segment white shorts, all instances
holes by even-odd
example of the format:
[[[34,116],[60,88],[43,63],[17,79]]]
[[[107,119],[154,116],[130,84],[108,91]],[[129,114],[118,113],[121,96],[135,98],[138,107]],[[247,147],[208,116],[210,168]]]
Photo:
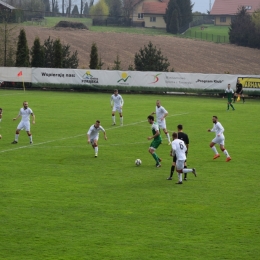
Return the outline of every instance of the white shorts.
[[[176,164],[176,168],[177,170],[181,170],[185,168],[184,167],[185,160],[178,160],[177,158]]]
[[[223,137],[216,137],[211,141],[217,144],[224,145],[225,138]]]
[[[97,136],[90,137],[90,141],[93,146],[94,142],[94,141],[99,139],[99,135],[95,135]]]
[[[114,112],[117,111],[120,113],[122,113],[122,108],[119,106],[115,106],[114,104],[113,109],[112,111]]]
[[[162,121],[158,121],[159,128],[162,129],[166,129],[166,121],[164,120]]]
[[[17,129],[21,130],[24,129],[26,131],[30,131],[30,122],[24,122],[22,121],[18,124]]]

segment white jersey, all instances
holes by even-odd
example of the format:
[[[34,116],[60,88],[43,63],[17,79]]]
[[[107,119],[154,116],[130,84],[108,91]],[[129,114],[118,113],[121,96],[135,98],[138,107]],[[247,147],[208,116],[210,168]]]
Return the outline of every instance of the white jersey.
[[[212,127],[211,132],[215,132],[216,133],[216,137],[220,137],[224,138],[223,131],[224,133],[224,129],[220,122],[215,123],[217,124],[213,124],[213,129]],[[219,135],[221,136],[218,136]]]
[[[30,122],[30,115],[33,114],[32,108],[31,110],[29,107],[27,109],[21,108],[19,112],[19,114],[22,118],[21,121],[24,122]]]
[[[172,150],[174,150],[176,155],[177,160],[186,160],[186,156],[185,152],[187,151],[187,148],[184,142],[185,141],[183,141],[179,139],[174,139],[176,140],[172,141]]]
[[[98,137],[99,135],[99,131],[105,132],[105,129],[101,126],[100,125],[97,129],[95,126],[96,125],[92,125],[89,129],[87,133],[90,137],[90,139],[94,139]]]
[[[111,105],[114,105],[115,107],[119,107],[123,106],[124,102],[124,101],[121,95],[119,94],[115,95],[114,93],[111,97]]]
[[[165,114],[169,112],[162,106],[159,107],[159,109],[156,105],[156,115],[157,121],[159,125],[164,122],[165,122],[165,119],[161,120],[162,116],[163,118]]]
[[[234,94],[234,93],[233,89],[230,88],[229,90],[228,87],[225,91],[225,93],[230,93]]]

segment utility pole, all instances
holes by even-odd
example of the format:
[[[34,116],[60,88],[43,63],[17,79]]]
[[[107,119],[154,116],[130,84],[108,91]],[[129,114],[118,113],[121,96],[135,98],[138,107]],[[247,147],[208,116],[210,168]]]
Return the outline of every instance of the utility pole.
[[[209,0],[209,12],[211,12],[211,0]]]

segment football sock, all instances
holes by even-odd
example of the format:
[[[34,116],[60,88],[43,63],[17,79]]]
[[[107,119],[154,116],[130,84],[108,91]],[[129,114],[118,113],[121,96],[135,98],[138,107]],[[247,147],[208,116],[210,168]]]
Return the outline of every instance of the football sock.
[[[222,152],[227,156],[225,157],[230,157],[228,151],[226,149]]]
[[[169,133],[166,134],[168,141],[169,142],[171,142]]]
[[[171,177],[172,177],[174,172],[175,166],[171,166],[170,178]]]
[[[15,141],[17,141],[18,143],[19,134],[15,134]]]
[[[93,149],[95,149],[95,153],[98,153],[98,146],[97,146]]]
[[[191,169],[186,169],[188,168],[184,169],[183,170],[184,175],[186,173],[194,171]]]
[[[231,103],[230,105],[234,110],[234,107]]]
[[[215,152],[213,153],[218,154],[217,150],[215,146],[211,147],[211,149]]]
[[[243,97],[242,96],[243,102],[244,103],[245,102],[245,98]]]
[[[120,117],[120,124],[123,124],[123,117]]]
[[[182,173],[179,173],[179,181],[182,182]]]
[[[30,142],[32,142],[32,135],[30,135],[29,138]]]
[[[187,173],[184,173],[184,178],[187,178]],[[184,166],[184,169],[187,169],[187,166]]]
[[[0,117],[0,123],[2,119]]]
[[[227,106],[227,110],[229,110],[229,103]]]
[[[156,153],[154,152],[152,155],[155,160],[158,165],[159,163],[159,159]]]
[[[115,123],[115,116],[112,116],[112,122]]]

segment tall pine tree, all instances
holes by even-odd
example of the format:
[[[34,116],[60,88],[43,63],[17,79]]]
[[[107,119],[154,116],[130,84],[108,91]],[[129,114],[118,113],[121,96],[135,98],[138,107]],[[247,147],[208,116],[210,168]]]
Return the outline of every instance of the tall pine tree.
[[[15,66],[18,67],[30,67],[29,50],[27,42],[26,34],[24,30],[25,29],[21,29],[18,38],[17,48],[16,55],[16,61]]]
[[[53,64],[54,66],[52,67],[57,68],[62,68],[62,45],[60,41],[60,39],[56,39],[58,40],[55,40],[53,45],[54,53],[54,60]]]
[[[98,69],[98,62],[99,64],[98,57],[98,50],[96,44],[97,43],[93,43],[91,47],[90,60],[89,68],[92,69]]]
[[[164,18],[166,25],[166,31],[170,33],[178,33],[180,21],[181,16],[179,6],[178,8],[177,1],[175,0],[170,0],[166,9],[166,13],[164,17]]]
[[[31,66],[34,67],[43,67],[44,65],[44,50],[40,43],[40,40],[37,36],[34,41],[34,43],[31,49]]]
[[[180,27],[188,25],[192,20],[192,13],[193,3],[192,5],[191,0],[176,0],[176,2],[178,6],[180,11],[180,15],[179,24]]]

